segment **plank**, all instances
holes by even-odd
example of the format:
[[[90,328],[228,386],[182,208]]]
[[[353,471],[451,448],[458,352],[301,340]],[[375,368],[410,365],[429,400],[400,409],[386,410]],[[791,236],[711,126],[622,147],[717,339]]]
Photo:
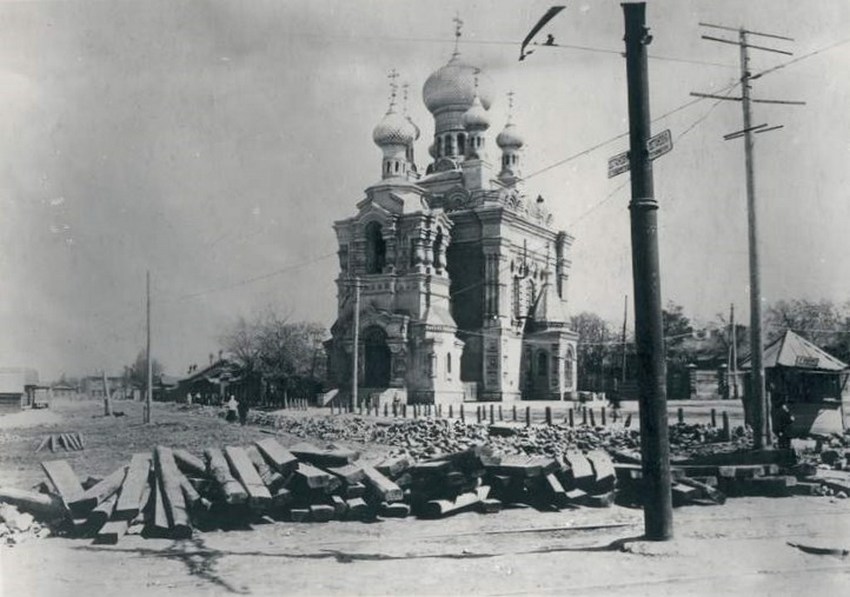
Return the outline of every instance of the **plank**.
[[[65,507],[60,497],[43,493],[28,491],[10,487],[0,487],[0,503],[6,503],[14,506],[22,512],[30,513],[41,519],[50,520],[62,517],[65,512]]]
[[[271,505],[272,496],[246,452],[242,447],[234,446],[226,446],[224,452],[234,474],[244,487],[247,492],[249,506],[256,509],[265,509]]]
[[[364,478],[364,484],[379,497],[381,501],[392,502],[401,501],[403,497],[403,492],[395,483],[377,471],[374,467],[368,466],[363,466]]]
[[[106,522],[100,529],[95,536],[95,543],[102,544],[117,544],[121,537],[123,537],[129,531],[129,521],[125,520],[114,520]]]
[[[345,514],[348,509],[348,506],[345,500],[341,496],[335,495],[330,497],[331,504],[334,508],[334,515],[338,518],[342,518]]]
[[[369,515],[370,508],[363,498],[358,497],[346,500],[346,503],[348,507],[347,517],[351,519],[362,519]]]
[[[180,487],[183,494],[186,506],[190,511],[209,510],[211,506],[210,501],[200,495],[200,494],[188,479],[188,478],[181,474],[180,479]]]
[[[402,502],[387,503],[383,502],[380,511],[380,516],[388,518],[406,518],[410,513],[410,505]]]
[[[41,465],[46,475],[60,497],[66,509],[70,512],[69,503],[79,500],[84,491],[78,477],[70,466],[66,460],[56,460],[54,461],[43,461]],[[89,510],[97,505],[97,501],[92,499],[86,505]]]
[[[429,501],[424,504],[422,512],[423,517],[432,518],[437,518],[458,513],[471,508],[482,501],[477,492],[468,492],[460,495],[453,500],[446,499],[434,500]]]
[[[398,456],[385,459],[375,466],[376,470],[377,470],[389,478],[394,478],[405,472],[410,466],[410,462],[408,458],[403,456]]]
[[[298,462],[295,472],[295,477],[308,488],[313,489],[327,487],[331,480],[330,474],[304,462]]]
[[[207,448],[204,452],[205,459],[207,464],[208,471],[215,481],[224,502],[231,505],[247,503],[248,498],[248,494],[240,482],[235,479],[231,473],[229,466],[223,453],[219,448]]]
[[[80,497],[69,504],[72,512],[76,516],[82,516],[102,502],[118,492],[124,481],[128,467],[125,465],[114,471],[110,474],[84,492]]]
[[[283,475],[287,475],[295,471],[298,465],[298,460],[292,453],[285,449],[273,438],[267,438],[254,443],[264,457],[269,463],[273,469]]]
[[[310,514],[309,508],[292,508],[290,511],[290,518],[292,522],[306,522]]]
[[[346,483],[349,484],[357,483],[363,480],[364,474],[361,466],[350,464],[339,467],[328,467],[326,470]]]
[[[334,506],[326,504],[314,504],[309,507],[310,513],[310,517],[313,522],[327,522],[331,520],[335,514],[335,510]]]
[[[85,449],[85,443],[83,435],[80,433],[78,431],[75,435],[78,442],[81,448],[81,449]]]
[[[173,455],[179,469],[187,475],[197,477],[207,477],[207,470],[205,464],[202,460],[184,449],[173,449]]]
[[[91,531],[95,532],[103,526],[111,517],[118,499],[117,494],[113,493],[89,513],[87,518],[86,525]]]
[[[585,455],[576,450],[568,450],[564,455],[565,462],[570,467],[570,471],[569,475],[573,481],[579,483],[593,480],[595,478],[592,465]]]
[[[339,448],[326,450],[323,450],[311,444],[302,442],[290,447],[290,452],[301,461],[320,467],[338,467],[350,464],[359,458],[359,453],[353,450]]]
[[[154,452],[154,463],[157,476],[161,484],[162,496],[170,524],[170,535],[176,538],[186,538],[191,537],[192,531],[181,486],[180,479],[183,475],[179,471],[171,449],[163,446],[157,446]]]
[[[50,438],[50,435],[45,435],[40,442],[35,450],[35,453],[37,453],[47,446],[48,443]]]
[[[366,491],[366,486],[361,482],[350,484],[344,488],[343,492],[343,496],[347,499],[352,499],[359,498],[364,496]]]
[[[545,487],[551,498],[552,504],[559,508],[564,508],[570,505],[570,501],[562,485],[554,473],[550,473],[544,477]]]
[[[452,463],[448,460],[436,460],[432,461],[418,462],[409,467],[408,473],[415,477],[444,475],[452,470]]]
[[[271,468],[262,455],[256,445],[251,445],[246,448],[246,452],[251,462],[256,469],[263,483],[272,492],[277,488],[281,486],[286,479],[283,475]]]
[[[124,480],[115,510],[114,517],[119,520],[132,520],[139,511],[141,498],[145,487],[149,485],[150,479],[151,455],[145,452],[133,454]]]

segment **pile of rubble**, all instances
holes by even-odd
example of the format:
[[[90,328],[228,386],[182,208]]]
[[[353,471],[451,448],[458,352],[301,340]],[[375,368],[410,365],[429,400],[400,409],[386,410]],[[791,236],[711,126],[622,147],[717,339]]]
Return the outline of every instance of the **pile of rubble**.
[[[317,438],[327,442],[342,441],[370,444],[376,443],[393,447],[396,453],[415,459],[429,458],[435,455],[462,450],[483,442],[502,454],[557,455],[570,449],[591,450],[600,448],[608,450],[623,449],[636,449],[639,445],[639,431],[621,426],[571,426],[564,424],[526,426],[520,423],[502,422],[487,424],[467,422],[455,419],[426,418],[412,419],[368,419],[357,416],[324,416],[290,417],[258,412],[251,415],[252,423],[276,429],[304,438]],[[751,442],[751,436],[741,427],[732,430],[732,441],[720,448],[716,443],[726,441],[722,429],[700,424],[677,424],[670,426],[670,440],[672,453],[682,455],[725,449],[737,450]]]
[[[49,526],[38,521],[30,513],[18,511],[20,510],[13,505],[6,503],[0,503],[0,541],[7,545],[14,545],[33,538],[43,538],[49,536],[51,533]]]

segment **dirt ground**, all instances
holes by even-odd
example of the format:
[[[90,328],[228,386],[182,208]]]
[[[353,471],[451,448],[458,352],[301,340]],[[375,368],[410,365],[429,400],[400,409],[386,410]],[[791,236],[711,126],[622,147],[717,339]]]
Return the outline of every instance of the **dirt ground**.
[[[468,594],[507,595],[740,595],[847,594],[850,587],[850,555],[813,555],[791,546],[787,542],[850,550],[850,501],[818,497],[730,499],[725,506],[679,508],[674,513],[676,539],[662,543],[642,542],[642,511],[617,507],[544,513],[531,509],[514,509],[491,515],[468,513],[437,521],[389,520],[369,524],[354,522],[257,524],[252,529],[198,533],[190,540],[178,541],[124,537],[117,546],[96,546],[85,540],[53,538],[0,548],[0,595],[261,595],[445,595]],[[126,461],[132,452],[150,449],[158,443],[186,447],[198,454],[205,445],[240,444],[265,435],[257,429],[228,424],[215,417],[171,405],[156,405],[153,426],[143,428],[138,404],[116,403],[126,416],[105,420],[98,405],[71,403],[52,408],[63,420],[50,426],[0,427],[0,484],[26,488],[44,479],[38,464],[42,458],[68,458],[81,476],[107,474]],[[43,433],[79,431],[86,436],[87,448],[84,453],[32,453]],[[382,447],[362,447],[367,457],[377,457]],[[298,440],[284,435],[283,444]]]

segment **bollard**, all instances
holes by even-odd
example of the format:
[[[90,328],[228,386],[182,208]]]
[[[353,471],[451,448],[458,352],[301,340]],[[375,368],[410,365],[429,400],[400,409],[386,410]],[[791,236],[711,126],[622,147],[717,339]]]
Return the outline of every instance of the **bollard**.
[[[728,414],[727,411],[722,411],[723,437],[725,441],[731,441],[731,433]]]
[[[548,426],[552,426],[552,410],[550,406],[546,406],[545,409],[545,413],[546,423]]]
[[[515,403],[512,407],[512,419],[515,423],[517,420],[517,409]]]
[[[582,425],[586,426],[587,424],[587,412],[586,408],[583,408],[582,411]]]
[[[504,420],[503,415],[503,409],[501,403],[498,407],[499,422]]]
[[[461,402],[460,409],[460,418],[462,422],[465,422],[465,411],[464,406]]]
[[[405,418],[407,417],[407,404],[405,403],[406,404],[402,404],[402,417]]]
[[[395,401],[392,405],[392,411],[393,417],[397,417],[398,415],[397,403],[396,405]]]
[[[476,406],[476,422],[479,423],[481,422],[481,409],[480,405],[478,406]]]
[[[602,406],[601,411],[601,424],[603,427],[607,425],[607,421],[606,408]]]
[[[575,426],[574,417],[574,410],[573,408],[569,408],[568,413],[569,424],[570,428]]]
[[[526,422],[526,426],[529,427],[531,426],[531,411],[530,406],[527,406],[526,409],[525,416]]]
[[[453,405],[451,404],[450,403],[449,408],[448,415],[449,419],[453,419],[454,416],[453,411]]]
[[[417,419],[420,413],[420,405],[418,404],[414,404],[413,407],[413,419]]]
[[[380,404],[378,403],[376,403],[375,408],[375,415],[376,417],[380,415]],[[385,410],[385,415],[386,413],[386,403],[384,406]]]
[[[711,426],[716,429],[717,425],[716,414],[716,411],[713,407],[711,410]]]
[[[679,407],[677,411],[677,416],[679,425],[680,424],[684,424],[684,411],[682,407]]]
[[[490,423],[493,424],[495,423],[494,410],[494,405],[490,404],[489,410],[490,418]]]
[[[388,403],[385,403],[384,406],[384,417],[388,417]]]
[[[624,425],[624,427],[629,428],[631,424],[632,414],[631,416],[631,413],[627,415]]]
[[[442,418],[442,406],[441,404],[436,406],[436,414],[437,418]]]
[[[592,408],[589,411],[590,419],[590,423],[591,427],[595,428],[596,427],[595,418],[594,412]]]

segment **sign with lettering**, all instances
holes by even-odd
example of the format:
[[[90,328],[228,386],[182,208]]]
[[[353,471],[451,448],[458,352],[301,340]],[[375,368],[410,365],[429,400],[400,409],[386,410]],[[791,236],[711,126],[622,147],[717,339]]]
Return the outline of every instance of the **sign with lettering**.
[[[802,355],[796,356],[795,365],[799,367],[806,368],[816,368],[819,363],[819,357],[814,357]]]
[[[672,136],[670,129],[667,129],[647,140],[647,148],[650,160],[654,160],[659,157],[671,151],[673,147]],[[630,169],[630,152],[627,151],[616,155],[609,159],[608,164],[608,177],[611,178],[620,174],[626,172]]]

